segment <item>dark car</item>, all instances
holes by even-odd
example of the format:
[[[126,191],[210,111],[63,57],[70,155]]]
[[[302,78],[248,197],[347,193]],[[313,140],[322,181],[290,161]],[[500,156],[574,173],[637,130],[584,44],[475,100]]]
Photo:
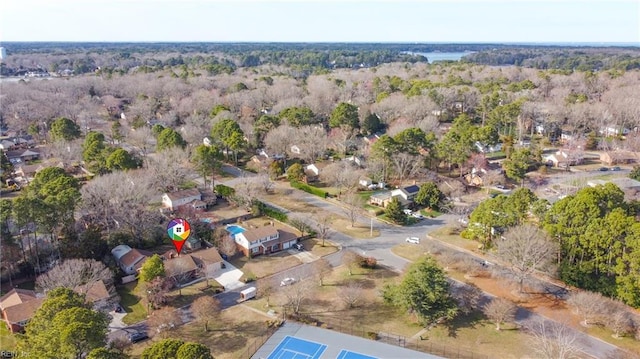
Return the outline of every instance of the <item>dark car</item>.
[[[121,307],[123,306],[117,305],[116,306],[114,309],[115,312],[118,313],[123,313],[124,311],[125,310]]]
[[[608,168],[606,167],[603,167],[599,168],[599,171],[608,171]]]
[[[612,166],[611,171],[620,171],[621,169],[620,167],[616,166],[614,167],[613,168]]]
[[[304,251],[304,246],[302,244],[298,243],[296,244],[294,244],[294,248],[298,249],[298,251]]]
[[[128,338],[131,343],[136,343],[145,340],[149,338],[148,334],[144,332],[133,332],[135,333],[130,333],[128,336]]]

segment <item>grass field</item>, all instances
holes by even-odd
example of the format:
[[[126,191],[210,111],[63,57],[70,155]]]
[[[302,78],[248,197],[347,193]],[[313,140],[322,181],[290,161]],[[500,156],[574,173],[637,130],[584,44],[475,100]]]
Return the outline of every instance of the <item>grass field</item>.
[[[217,359],[247,358],[247,349],[257,347],[256,340],[265,335],[266,329],[265,321],[270,318],[257,314],[253,311],[240,305],[232,307],[221,312],[219,319],[209,323],[209,331],[205,333],[203,323],[193,322],[179,327],[170,333],[171,338],[178,338],[186,342],[195,342],[203,344],[210,348],[213,356]],[[144,349],[162,338],[157,337],[150,340],[141,342],[132,346],[128,353],[133,357],[139,357]]]
[[[234,266],[241,270],[247,275],[251,273],[255,275],[258,278],[262,278],[285,270],[296,266],[302,263],[299,259],[285,251],[274,254],[259,256],[250,259],[244,256],[238,256],[232,259],[231,262]]]
[[[138,282],[134,282],[121,286],[117,287],[117,291],[121,299],[121,305],[127,314],[123,319],[123,323],[130,325],[146,319],[147,317],[147,311],[140,295],[142,290],[136,286]]]
[[[4,323],[0,323],[0,351],[14,351],[16,347],[17,341],[15,335],[10,332]]]

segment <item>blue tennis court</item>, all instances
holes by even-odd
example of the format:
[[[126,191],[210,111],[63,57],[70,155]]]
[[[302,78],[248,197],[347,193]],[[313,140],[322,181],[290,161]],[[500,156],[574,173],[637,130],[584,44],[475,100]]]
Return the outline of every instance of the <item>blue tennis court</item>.
[[[286,336],[273,351],[268,357],[268,359],[319,359],[320,357],[327,347],[326,345],[304,340],[289,336]]]
[[[336,359],[378,359],[378,358],[361,354],[354,352],[353,352],[346,350],[342,350],[339,354]]]

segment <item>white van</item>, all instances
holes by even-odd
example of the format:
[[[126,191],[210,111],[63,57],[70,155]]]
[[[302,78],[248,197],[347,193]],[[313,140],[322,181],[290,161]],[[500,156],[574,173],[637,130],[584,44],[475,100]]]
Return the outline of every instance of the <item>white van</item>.
[[[240,299],[241,301],[245,301],[255,297],[256,295],[256,288],[254,287],[250,287],[240,292]]]

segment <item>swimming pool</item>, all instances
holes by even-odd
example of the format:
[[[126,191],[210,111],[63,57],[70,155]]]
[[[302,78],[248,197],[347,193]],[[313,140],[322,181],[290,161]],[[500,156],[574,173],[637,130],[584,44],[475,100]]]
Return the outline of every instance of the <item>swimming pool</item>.
[[[227,224],[226,229],[231,235],[235,236],[235,235],[243,232],[247,230],[246,229],[240,226],[236,225],[228,225]]]

